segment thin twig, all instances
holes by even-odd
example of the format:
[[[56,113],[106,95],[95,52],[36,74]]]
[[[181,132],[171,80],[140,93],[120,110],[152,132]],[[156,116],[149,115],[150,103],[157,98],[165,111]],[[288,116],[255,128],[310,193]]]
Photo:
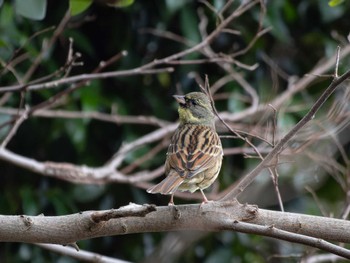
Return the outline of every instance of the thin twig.
[[[109,114],[101,112],[89,111],[84,112],[76,111],[54,110],[49,110],[39,109],[34,111],[31,107],[30,112],[31,116],[47,118],[53,118],[76,119],[92,119],[101,121],[114,123],[119,125],[122,124],[128,124],[151,125],[160,127],[164,127],[170,123],[166,121],[152,116],[147,116],[143,115],[137,116],[127,115]],[[0,108],[0,114],[13,115],[22,114],[23,110],[18,111],[18,109],[10,108]],[[50,105],[45,104],[45,108]]]
[[[27,39],[25,41],[19,48],[14,51],[11,57],[7,63],[3,65],[4,68],[0,71],[0,75],[2,75],[6,73],[6,69],[7,71],[12,65],[12,67],[18,63],[23,61],[23,60],[28,58],[28,56],[27,54],[23,54],[19,56],[16,59],[16,55],[19,54],[22,49],[31,41],[36,37],[42,34],[52,30],[56,27],[52,26],[47,28],[46,28],[37,32],[36,32]]]
[[[172,32],[168,31],[161,30],[152,28],[144,28],[139,30],[139,32],[143,34],[147,33],[151,34],[155,36],[162,37],[162,38],[171,40],[185,45],[189,47],[192,47],[196,45],[197,44],[193,41],[189,39],[187,39],[180,35],[178,35]]]
[[[218,17],[220,21],[221,24],[224,19],[223,15],[215,9],[216,8],[207,1],[205,0],[200,0],[198,1],[202,3]]]
[[[163,72],[171,72],[175,69],[171,68],[162,68],[154,69],[154,67],[159,65],[166,64],[171,61],[176,60],[194,52],[199,51],[205,47],[214,40],[229,23],[233,20],[241,15],[248,10],[260,1],[254,0],[252,1],[244,2],[221,23],[217,27],[214,31],[213,31],[202,41],[196,45],[190,48],[175,54],[169,56],[162,59],[158,59],[137,68],[126,70],[107,72],[103,73],[91,74],[86,74],[60,79],[61,80],[51,81],[35,85],[16,85],[10,86],[0,87],[0,92],[13,91],[17,91],[23,89],[25,86],[27,90],[36,90],[54,88],[60,85],[72,83],[80,81],[85,81],[97,79],[102,79],[106,78],[132,76],[140,74],[144,75],[149,74],[155,74]]]
[[[205,91],[209,97],[211,101],[212,106],[216,115],[225,126],[234,134],[239,138],[243,140],[249,144],[254,150],[261,160],[264,160],[264,158],[254,144],[249,141],[247,137],[244,137],[234,130],[222,119],[220,117],[215,107],[215,106],[214,102],[210,93],[209,83],[207,75],[206,74],[205,85]],[[268,167],[269,172],[270,172],[275,189],[280,207],[282,212],[284,211],[283,203],[282,200],[280,192],[278,186],[278,177],[277,168],[278,160],[278,156],[276,156],[276,162],[274,165],[274,170],[270,167]]]
[[[13,137],[16,133],[19,127],[24,121],[27,117],[28,115],[29,109],[26,109],[25,111],[21,113],[20,117],[18,118],[17,119],[6,137],[3,141],[0,146],[0,148],[5,148],[9,142]]]
[[[235,0],[228,0],[225,4],[220,11],[220,13],[222,16],[224,12],[228,10],[227,9],[231,6],[234,1]]]
[[[100,73],[84,74],[51,81],[43,83],[32,85],[17,85],[5,87],[0,87],[0,92],[6,92],[10,91],[14,92],[25,88],[28,90],[35,90],[50,89],[64,84],[68,84],[81,81],[89,81],[97,79],[102,79],[114,77],[123,77],[136,75],[140,74],[145,75],[152,74],[156,74],[166,72],[172,72],[175,70],[171,67],[162,68],[154,69],[145,69],[140,67],[134,69]]]
[[[76,259],[80,262],[88,262],[119,263],[131,263],[131,262],[118,259],[109,257],[95,253],[88,251],[79,249],[79,251],[78,251],[74,248],[67,246],[60,245],[54,244],[42,244],[38,243],[37,246],[52,252],[71,257],[71,258]]]
[[[128,174],[138,167],[143,163],[152,158],[159,152],[169,145],[169,138],[165,137],[162,141],[159,142],[156,146],[151,149],[145,154],[139,158],[134,160],[132,163],[127,166],[123,167],[120,171],[122,172],[120,173]]]
[[[256,108],[259,104],[259,99],[256,91],[242,76],[242,75],[235,71],[230,64],[226,63],[218,63],[217,65],[223,69],[233,77],[233,79],[237,81],[242,87],[251,97],[251,103],[253,108]],[[199,18],[200,16],[199,30],[201,34],[202,39],[203,39],[207,38],[207,34],[206,29],[208,23],[208,19],[201,8],[198,11]],[[217,57],[217,55],[209,45],[207,45],[203,47],[202,54],[210,58]],[[245,52],[249,50],[247,48],[247,50]]]
[[[51,105],[56,102],[56,101],[62,97],[67,95],[80,88],[86,84],[88,80],[83,80],[79,82],[74,84],[73,84],[67,89],[60,92],[51,97],[47,100],[36,105],[32,107],[29,113],[29,115],[31,115],[36,111],[40,109],[42,109]],[[127,55],[127,52],[123,51],[120,52],[113,56],[108,60],[104,62],[100,62],[98,66],[94,69],[93,73],[97,73],[101,71],[105,68],[107,67],[118,60],[122,57]]]
[[[259,113],[266,112],[269,108],[268,104],[272,104],[277,110],[295,94],[302,91],[317,79],[319,79],[318,76],[322,75],[328,71],[332,67],[334,67],[334,62],[336,59],[336,54],[330,58],[322,58],[316,66],[311,70],[310,74],[306,74],[301,78],[293,82],[286,91],[282,93],[271,101],[264,103],[260,103],[257,108],[252,107],[252,106],[246,109],[239,112],[233,113],[221,113],[222,118],[228,121],[234,122],[239,120],[246,119],[254,115],[258,115]],[[340,58],[344,58],[350,54],[350,44],[340,51]]]
[[[310,187],[309,186],[305,186],[305,190],[309,192],[312,196],[314,200],[321,212],[324,217],[330,216],[329,215],[329,213],[326,213],[326,212],[317,195],[314,190]]]
[[[281,211],[284,212],[284,208],[282,199],[281,194],[279,190],[279,181],[278,183],[279,176],[277,166],[279,163],[279,154],[278,154],[275,159],[275,161],[273,165],[273,168],[268,168],[271,175],[277,197]],[[273,110],[274,111],[272,123],[273,123],[272,126],[272,147],[275,147],[276,143],[277,122],[277,110],[271,105],[269,105]]]
[[[343,257],[349,259],[350,259],[350,250],[341,247],[321,239],[287,231],[279,229],[273,226],[262,226],[239,221],[228,220],[226,221],[227,229],[230,229],[245,233],[253,233],[261,235],[273,237],[278,239],[306,245],[318,248]]]
[[[234,189],[230,191],[227,195],[222,198],[222,200],[226,200],[236,198],[239,194],[243,192],[245,188],[253,182],[253,181],[260,173],[275,157],[299,130],[307,123],[314,118],[316,113],[335,90],[336,88],[350,77],[350,70],[349,70],[338,78],[334,78],[332,82],[319,98],[314,104],[306,115],[288,132],[264,159],[259,165],[248,174],[239,181]]]
[[[40,64],[41,61],[43,56],[47,50],[47,49],[52,47],[56,41],[59,36],[63,31],[70,18],[70,11],[68,10],[61,21],[57,28],[55,30],[51,38],[48,42],[47,44],[36,57],[30,68],[27,71],[23,78],[24,83],[28,81],[31,77]]]
[[[335,67],[334,78],[338,78],[338,70],[339,66],[340,54],[340,46],[337,47],[336,59],[336,63]]]
[[[261,160],[264,160],[264,158],[253,143],[246,137],[241,136],[239,133],[234,130],[220,117],[218,112],[217,111],[211,94],[210,91],[208,76],[206,74],[205,79],[205,87],[201,87],[202,90],[207,94],[210,99],[211,103],[214,113],[225,126],[225,127],[239,138],[244,141],[252,147]],[[273,173],[271,169],[269,168],[272,178],[273,177]],[[283,206],[281,208],[283,211]]]

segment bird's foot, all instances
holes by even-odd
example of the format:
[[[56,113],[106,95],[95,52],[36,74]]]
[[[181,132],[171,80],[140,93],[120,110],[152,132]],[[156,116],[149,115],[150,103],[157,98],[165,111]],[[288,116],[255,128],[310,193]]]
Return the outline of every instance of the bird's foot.
[[[168,204],[168,206],[174,206],[175,205],[173,199],[174,192],[173,194],[172,192],[170,200]]]
[[[204,205],[210,203],[215,202],[212,200],[205,199],[207,200],[203,200],[202,203],[201,203],[199,208],[201,209]]]

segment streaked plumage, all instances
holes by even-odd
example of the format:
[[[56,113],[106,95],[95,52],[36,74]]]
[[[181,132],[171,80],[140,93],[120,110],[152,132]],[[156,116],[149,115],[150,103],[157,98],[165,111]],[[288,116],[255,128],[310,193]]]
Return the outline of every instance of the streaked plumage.
[[[215,130],[214,119],[214,114],[209,99],[204,93],[198,92],[193,92],[183,96],[174,96],[179,104],[179,112],[180,122],[179,126],[172,137],[167,153],[167,157],[165,165],[165,170],[166,178],[158,184],[148,189],[147,192],[152,193],[171,194],[171,199],[169,204],[173,204],[173,196],[176,190],[194,192],[199,189],[204,197],[204,203],[208,201],[202,190],[210,186],[216,179],[220,171],[223,153],[220,139]]]

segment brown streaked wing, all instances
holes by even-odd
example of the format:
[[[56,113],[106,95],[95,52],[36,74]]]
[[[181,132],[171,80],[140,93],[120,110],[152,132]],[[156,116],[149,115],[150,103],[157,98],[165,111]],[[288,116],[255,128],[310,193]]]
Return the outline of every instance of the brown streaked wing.
[[[180,176],[189,178],[211,167],[222,154],[222,149],[220,140],[216,132],[212,128],[205,126],[184,126],[173,136],[172,143],[168,150],[166,164],[166,173],[169,173],[170,169],[176,170]]]

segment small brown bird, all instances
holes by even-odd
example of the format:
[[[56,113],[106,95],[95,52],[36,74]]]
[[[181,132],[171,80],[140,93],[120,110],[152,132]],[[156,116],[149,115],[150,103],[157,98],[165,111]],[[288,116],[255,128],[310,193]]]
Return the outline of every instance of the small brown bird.
[[[209,99],[203,92],[192,92],[184,96],[176,95],[174,97],[179,104],[178,110],[180,123],[172,138],[167,152],[167,156],[165,164],[165,170],[166,178],[158,184],[148,189],[147,193],[158,193],[166,195],[171,195],[169,205],[173,205],[173,196],[176,190],[194,192],[199,189],[203,195],[204,203],[208,202],[203,190],[211,185],[217,177],[221,168],[223,153],[221,142],[214,125],[214,113]]]

